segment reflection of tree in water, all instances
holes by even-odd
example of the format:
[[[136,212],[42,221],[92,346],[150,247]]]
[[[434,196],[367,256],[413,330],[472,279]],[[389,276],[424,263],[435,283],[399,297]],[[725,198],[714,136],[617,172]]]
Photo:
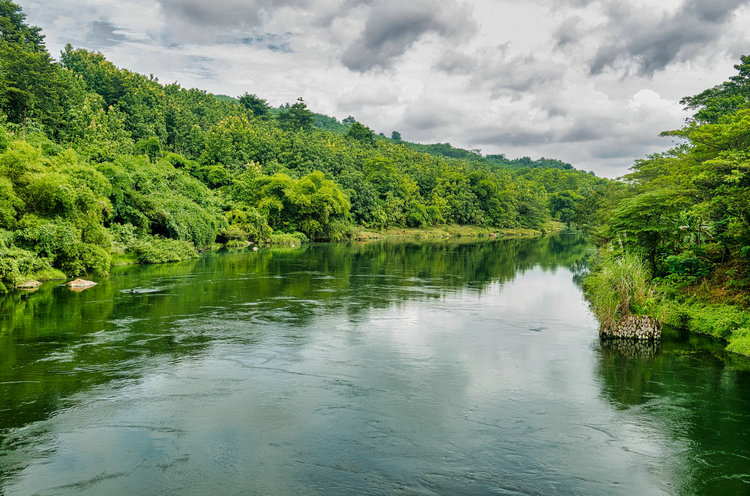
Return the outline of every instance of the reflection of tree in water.
[[[283,248],[209,255],[194,261],[170,265],[117,267],[109,279],[78,295],[64,288],[47,286],[32,294],[14,294],[0,299],[0,427],[0,431],[43,419],[58,409],[61,401],[78,391],[116,379],[137,377],[143,367],[139,363],[151,357],[182,357],[201,353],[215,341],[228,339],[254,344],[280,325],[302,345],[308,338],[306,326],[322,315],[343,313],[355,320],[371,309],[387,308],[400,302],[437,298],[459,290],[483,291],[489,284],[509,282],[518,273],[539,266],[546,270],[575,267],[589,246],[578,236],[558,236],[534,239],[473,241],[382,242],[359,244],[312,245],[296,249]]]
[[[725,366],[720,345],[705,338],[694,336],[679,337],[666,331],[665,338],[660,346],[645,344],[637,346],[627,346],[614,340],[602,341],[597,373],[602,381],[604,397],[626,416],[633,415],[639,425],[647,423],[664,436],[668,451],[684,445],[686,450],[664,460],[664,471],[674,471],[678,494],[745,494],[750,478],[747,461],[750,456],[750,436],[746,428],[750,423],[750,373]]]

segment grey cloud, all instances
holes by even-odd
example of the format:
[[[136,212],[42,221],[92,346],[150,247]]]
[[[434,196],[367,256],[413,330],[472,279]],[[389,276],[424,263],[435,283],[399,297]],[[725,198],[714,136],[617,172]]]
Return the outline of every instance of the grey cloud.
[[[504,129],[498,129],[497,127],[473,128],[471,134],[473,142],[483,145],[520,146],[538,145],[552,142],[555,136],[554,131],[544,129],[536,130]]]
[[[214,0],[210,1],[202,0],[157,0],[167,18],[175,18],[193,25],[198,28],[203,27],[239,28],[258,27],[277,10],[283,7],[294,6],[304,6],[308,5],[308,0]]]
[[[402,124],[406,127],[415,130],[424,131],[437,129],[448,125],[452,123],[452,112],[442,106],[426,105],[421,105],[410,108],[406,115]]]
[[[232,35],[222,35],[217,38],[217,43],[232,44],[241,44],[250,46],[261,47],[273,51],[288,53],[293,51],[290,44],[291,33],[286,33],[282,35],[271,33],[262,33],[251,35],[238,34]]]
[[[444,53],[435,65],[435,69],[453,75],[470,75],[476,69],[477,63],[474,57],[455,51],[449,50]]]
[[[600,120],[589,120],[582,122],[577,122],[564,132],[561,135],[557,140],[561,141],[574,143],[581,142],[599,140],[610,136],[612,132],[613,122],[604,122]]]
[[[582,36],[579,26],[582,20],[579,16],[573,16],[564,20],[556,31],[553,36],[556,41],[557,46],[565,46],[577,42]]]
[[[344,51],[341,62],[350,70],[364,72],[378,68],[384,69],[390,67],[394,61],[402,55],[426,34],[435,34],[441,37],[453,40],[467,38],[474,34],[476,27],[466,6],[458,4],[452,0],[431,1],[425,0],[413,0],[409,3],[398,0],[380,0],[372,5],[367,14],[364,30],[359,38]]]
[[[312,0],[157,0],[162,16],[165,21],[164,28],[158,35],[164,44],[175,46],[186,42],[211,43],[244,37],[246,41],[263,35],[263,28],[281,9],[307,9]],[[266,48],[284,51],[289,47],[271,42]]]
[[[483,72],[484,77],[490,82],[491,96],[496,99],[506,93],[519,93],[532,92],[541,85],[561,79],[564,69],[560,65],[536,59],[532,54],[525,56],[520,56],[491,63]]]
[[[483,49],[475,56],[471,56],[452,51],[446,52],[436,64],[435,69],[454,75],[467,75],[471,78],[474,85],[489,89],[491,98],[496,99],[502,96],[509,95],[515,98],[522,94],[535,92],[540,86],[560,80],[564,73],[564,67],[552,62],[539,60],[533,54],[508,57],[508,43],[496,47]]]
[[[719,40],[727,23],[738,8],[748,4],[747,0],[686,0],[673,14],[656,16],[652,13],[630,7],[620,2],[608,4],[609,23],[602,28],[610,34],[608,41],[601,45],[590,65],[591,74],[599,74],[608,68],[633,67],[639,74],[649,76],[674,62],[680,62],[688,60],[708,47],[715,53],[717,48],[711,45]]]
[[[98,20],[91,23],[86,38],[87,45],[95,49],[110,47],[122,42],[125,41],[126,37],[117,27],[110,23],[102,20]]]

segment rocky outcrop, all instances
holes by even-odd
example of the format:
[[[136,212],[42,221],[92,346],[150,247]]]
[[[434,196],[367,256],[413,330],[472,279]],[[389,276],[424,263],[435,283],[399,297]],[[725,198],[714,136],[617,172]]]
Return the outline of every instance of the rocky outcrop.
[[[80,289],[92,287],[96,285],[96,282],[86,280],[78,278],[74,280],[67,283],[67,286],[73,289]]]
[[[600,329],[600,336],[604,338],[611,338],[635,340],[655,341],[661,339],[661,325],[657,320],[649,316],[634,316],[630,315],[620,319],[614,326],[602,326]]]
[[[21,283],[16,286],[16,289],[25,290],[34,290],[38,289],[41,285],[42,283],[38,281],[34,280],[28,280],[22,283]]]

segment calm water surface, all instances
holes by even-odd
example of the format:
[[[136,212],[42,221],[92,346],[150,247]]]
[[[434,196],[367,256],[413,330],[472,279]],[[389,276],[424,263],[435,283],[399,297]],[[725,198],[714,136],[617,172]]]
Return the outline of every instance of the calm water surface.
[[[0,299],[0,495],[298,495],[403,494],[408,495],[617,494],[750,494],[750,377],[747,362],[721,354],[715,344],[694,338],[667,337],[661,346],[624,349],[600,344],[595,323],[575,281],[591,248],[574,235],[529,240],[328,245],[211,255],[186,264],[121,268],[95,288],[79,293],[55,286]]]

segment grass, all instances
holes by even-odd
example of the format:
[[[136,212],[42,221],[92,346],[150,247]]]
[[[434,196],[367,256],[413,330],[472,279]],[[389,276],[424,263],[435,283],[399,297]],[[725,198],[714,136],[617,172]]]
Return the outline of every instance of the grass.
[[[302,233],[298,232],[292,233],[275,233],[271,234],[268,240],[268,244],[277,245],[296,246],[309,241],[306,235]]]
[[[730,303],[707,301],[694,293],[681,291],[667,280],[651,280],[645,265],[638,256],[627,254],[618,255],[602,253],[584,283],[586,294],[593,311],[603,326],[612,326],[621,318],[630,314],[640,314],[651,315],[664,324],[698,334],[708,335],[728,342],[726,351],[750,357],[750,310]]]
[[[649,283],[649,273],[644,263],[638,256],[627,253],[619,255],[601,254],[592,272],[585,280],[585,290],[593,311],[603,327],[611,327],[619,320],[628,315],[641,313],[648,299],[651,295],[651,287]]]
[[[468,237],[480,238],[485,237],[504,237],[537,236],[543,233],[542,231],[522,228],[514,229],[492,228],[475,226],[457,225],[445,225],[441,226],[416,228],[389,228],[377,231],[360,229],[355,230],[353,238],[361,241],[392,238],[409,238],[422,239]]]
[[[21,278],[23,282],[29,280],[34,280],[42,282],[58,280],[65,280],[66,276],[61,270],[53,268],[47,268],[32,273],[26,276]]]

